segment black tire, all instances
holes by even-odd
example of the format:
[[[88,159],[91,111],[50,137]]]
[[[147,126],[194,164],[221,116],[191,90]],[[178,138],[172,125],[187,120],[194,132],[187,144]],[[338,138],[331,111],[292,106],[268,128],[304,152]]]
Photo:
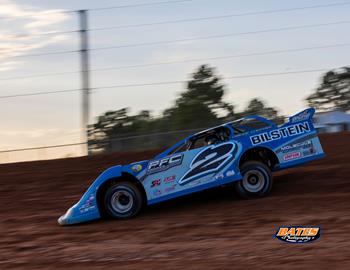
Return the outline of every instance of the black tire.
[[[117,182],[112,185],[106,190],[104,198],[104,203],[105,209],[108,215],[113,218],[118,219],[124,219],[131,218],[138,214],[141,210],[143,201],[141,193],[138,187],[130,182],[125,181],[121,182]]]
[[[272,175],[270,170],[264,163],[257,161],[248,161],[243,164],[241,168],[241,174],[243,178],[235,183],[235,188],[237,192],[241,197],[249,199],[264,197],[270,193],[272,187],[273,181]]]

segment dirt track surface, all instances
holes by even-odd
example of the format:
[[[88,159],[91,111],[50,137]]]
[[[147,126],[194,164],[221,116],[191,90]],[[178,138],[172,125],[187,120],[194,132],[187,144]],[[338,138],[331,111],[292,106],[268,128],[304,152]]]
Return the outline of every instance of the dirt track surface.
[[[350,134],[322,135],[321,140],[327,155],[325,159],[307,165],[276,174],[273,190],[269,197],[257,200],[241,200],[232,195],[231,188],[221,188],[170,201],[148,208],[137,218],[125,221],[104,220],[81,225],[66,227],[58,227],[56,219],[78,200],[87,187],[100,172],[111,165],[144,159],[155,154],[150,151],[136,155],[118,154],[104,156],[0,165],[0,226],[2,235],[0,239],[0,269],[37,269],[41,268],[100,269],[245,269],[259,268],[274,269],[288,268],[350,269],[350,242],[347,234],[350,230]],[[322,227],[322,235],[318,241],[303,245],[287,244],[272,238],[279,225],[317,225]]]

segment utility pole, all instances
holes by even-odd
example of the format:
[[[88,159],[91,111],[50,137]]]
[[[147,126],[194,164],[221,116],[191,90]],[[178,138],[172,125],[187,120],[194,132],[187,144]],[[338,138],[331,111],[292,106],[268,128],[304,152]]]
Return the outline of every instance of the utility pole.
[[[90,88],[89,62],[89,57],[88,34],[88,25],[87,10],[79,10],[80,28],[80,40],[81,48],[80,46],[81,70],[81,79],[82,85],[81,83],[82,101],[82,141],[87,143],[83,145],[83,153],[89,155],[87,140],[88,139],[87,132],[87,127],[89,122],[90,112],[89,100]]]

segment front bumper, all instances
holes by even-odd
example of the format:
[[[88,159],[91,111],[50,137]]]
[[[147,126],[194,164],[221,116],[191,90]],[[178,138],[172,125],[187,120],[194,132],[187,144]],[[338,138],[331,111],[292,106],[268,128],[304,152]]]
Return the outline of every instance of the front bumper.
[[[85,194],[79,202],[68,209],[66,213],[58,218],[58,224],[62,226],[80,223],[97,219],[101,218],[100,214],[94,194]]]
[[[62,226],[75,224],[94,220],[98,219],[101,217],[98,210],[92,211],[88,213],[82,213],[77,209],[73,206],[63,215],[58,218],[58,224]]]
[[[101,217],[98,207],[97,200],[96,201],[97,192],[98,188],[106,181],[111,178],[120,176],[122,167],[120,165],[109,168],[100,175],[98,177],[91,185],[81,198],[78,203],[69,208],[65,214],[58,218],[58,224],[63,226],[64,225],[69,225],[93,220],[98,219]]]
[[[58,224],[62,226],[71,224],[73,224],[69,222],[69,218],[71,217],[71,212],[72,214],[73,207],[72,207],[68,209],[66,213],[58,218]]]

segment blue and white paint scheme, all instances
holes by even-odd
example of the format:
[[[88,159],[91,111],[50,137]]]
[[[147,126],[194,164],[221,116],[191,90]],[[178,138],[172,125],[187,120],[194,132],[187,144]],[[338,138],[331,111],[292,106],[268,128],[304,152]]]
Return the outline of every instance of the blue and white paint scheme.
[[[271,168],[272,172],[303,164],[307,162],[321,158],[325,155],[312,122],[312,118],[315,112],[314,108],[309,108],[289,118],[287,122],[278,126],[274,123],[260,116],[250,116],[234,121],[191,135],[158,155],[151,160],[132,163],[128,165],[111,167],[98,176],[79,201],[57,220],[62,225],[78,223],[98,219],[102,216],[99,204],[99,191],[104,184],[111,180],[115,181],[124,177],[132,178],[139,183],[143,190],[147,204],[149,205],[206,189],[241,180],[240,167],[240,162],[248,152],[254,149],[264,149],[274,154],[275,162]],[[196,140],[200,140],[204,136],[215,132],[224,132],[224,139],[213,144],[194,146]],[[259,123],[257,128],[248,123]]]

